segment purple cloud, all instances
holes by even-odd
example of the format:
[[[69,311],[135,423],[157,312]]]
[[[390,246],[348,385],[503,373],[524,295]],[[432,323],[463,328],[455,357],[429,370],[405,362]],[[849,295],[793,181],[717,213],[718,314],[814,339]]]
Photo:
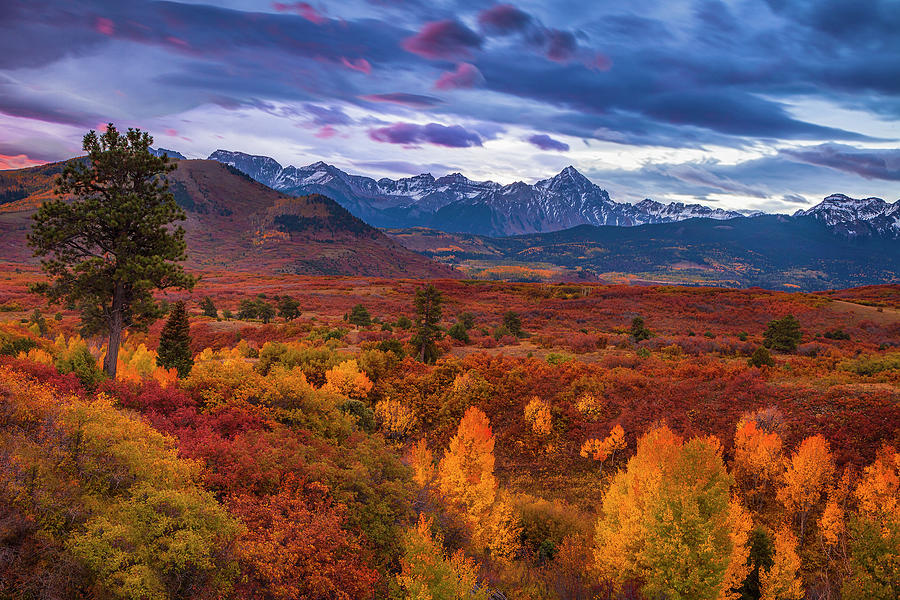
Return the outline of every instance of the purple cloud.
[[[484,78],[480,71],[473,65],[468,63],[460,63],[457,67],[455,71],[443,73],[435,83],[435,88],[442,90],[472,88],[484,81]]]
[[[461,148],[476,146],[482,146],[482,139],[477,133],[469,131],[459,125],[447,126],[436,123],[421,125],[401,122],[384,127],[374,129],[369,132],[369,137],[375,141],[386,143],[407,145],[407,146],[425,143],[446,147]]]
[[[443,103],[440,99],[429,96],[415,94],[403,93],[396,93],[372,94],[360,96],[360,98],[371,102],[396,104],[412,108],[427,108]]]
[[[545,32],[546,40],[546,57],[556,62],[568,62],[574,55],[578,47],[575,37],[571,32],[554,29],[550,29]]]
[[[782,149],[781,154],[793,160],[855,174],[866,179],[878,179],[890,181],[900,181],[900,149],[860,149],[847,145],[831,143],[827,143],[816,146],[793,149]]]
[[[570,146],[563,142],[556,140],[545,134],[536,134],[527,138],[527,141],[544,151],[556,151],[565,152],[569,150]]]
[[[293,12],[318,25],[324,23],[326,19],[317,9],[308,3],[304,2],[297,2],[290,4],[278,2],[274,2],[272,6],[277,12]]]
[[[408,51],[430,59],[465,57],[470,55],[472,51],[481,48],[482,40],[480,36],[460,22],[453,20],[444,20],[425,24],[421,31],[415,35],[404,40],[402,46]]]
[[[528,14],[509,4],[498,4],[479,13],[478,18],[479,25],[487,32],[498,35],[506,35],[514,32],[523,30],[530,24],[532,19]]]

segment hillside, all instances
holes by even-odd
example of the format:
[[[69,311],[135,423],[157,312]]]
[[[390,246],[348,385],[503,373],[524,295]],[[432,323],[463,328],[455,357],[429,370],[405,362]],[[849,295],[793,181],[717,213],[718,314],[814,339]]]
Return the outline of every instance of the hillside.
[[[524,279],[538,278],[548,271],[558,279],[615,280],[620,274],[630,274],[651,281],[743,287],[758,286],[779,289],[816,290],[900,281],[900,241],[878,236],[853,239],[834,234],[825,223],[817,219],[765,215],[751,218],[736,218],[725,222],[708,219],[692,219],[681,222],[630,227],[603,227],[581,226],[557,232],[500,238],[444,233],[425,229],[390,230],[389,235],[406,246],[449,264],[461,266],[474,276],[502,265],[521,266]]]
[[[214,161],[184,160],[170,176],[171,188],[179,205],[185,209],[189,267],[198,268],[224,268],[258,272],[321,275],[356,275],[402,277],[453,277],[453,271],[401,246],[351,214],[329,198],[316,194],[300,197],[287,196],[258,183],[235,169]],[[0,171],[0,193],[9,192],[9,201],[0,206],[0,227],[4,232],[0,245],[0,259],[11,262],[33,262],[26,241],[31,216],[40,204],[51,195],[55,176],[62,170],[63,162],[13,171]]]

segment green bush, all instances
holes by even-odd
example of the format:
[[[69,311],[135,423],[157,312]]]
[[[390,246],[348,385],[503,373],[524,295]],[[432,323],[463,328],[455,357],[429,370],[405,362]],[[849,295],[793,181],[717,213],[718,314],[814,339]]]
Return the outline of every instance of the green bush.
[[[775,362],[769,351],[763,346],[759,346],[752,354],[748,361],[748,365],[759,368],[765,366],[774,366]]]
[[[763,335],[764,339],[764,347],[785,352],[793,352],[798,346],[802,336],[799,323],[793,315],[787,315],[786,317],[769,322],[766,330]]]

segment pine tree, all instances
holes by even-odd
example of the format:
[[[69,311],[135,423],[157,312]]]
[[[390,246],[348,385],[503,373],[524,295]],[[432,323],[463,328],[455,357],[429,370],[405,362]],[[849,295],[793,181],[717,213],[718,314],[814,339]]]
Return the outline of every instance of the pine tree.
[[[350,311],[348,319],[349,323],[359,326],[367,326],[371,324],[371,318],[367,309],[362,304],[357,304]]]
[[[203,315],[209,317],[214,318],[218,318],[218,312],[211,298],[207,296],[203,298],[199,305]]]
[[[434,363],[438,356],[438,350],[436,342],[443,335],[438,325],[442,314],[441,305],[443,301],[442,294],[431,284],[430,284],[417,290],[414,301],[417,315],[416,322],[416,333],[412,340],[420,361],[427,363]]]
[[[107,333],[108,344],[104,368],[111,378],[115,377],[119,349],[124,329],[131,327],[142,329],[161,315],[151,292],[156,289],[193,287],[194,279],[185,273],[179,263],[185,259],[184,229],[172,224],[186,217],[177,205],[164,176],[175,168],[166,157],[155,157],[149,150],[153,140],[147,133],[132,128],[122,136],[111,123],[101,136],[92,130],[83,137],[83,148],[87,153],[87,161],[70,161],[56,181],[56,198],[44,203],[35,215],[29,242],[52,281],[33,286],[34,291],[46,295],[51,302],[74,305],[81,313],[85,333]]]
[[[173,307],[168,320],[161,333],[159,346],[157,352],[157,364],[167,369],[176,368],[180,377],[186,377],[190,372],[193,365],[193,360],[190,348],[190,334],[188,318],[185,309],[184,302],[177,302]]]
[[[797,348],[802,336],[798,320],[792,315],[787,315],[786,317],[769,322],[763,336],[765,347],[784,352],[793,352]]]
[[[289,296],[285,295],[278,298],[278,310],[279,316],[283,318],[288,322],[300,317],[300,312],[299,310],[300,302]]]

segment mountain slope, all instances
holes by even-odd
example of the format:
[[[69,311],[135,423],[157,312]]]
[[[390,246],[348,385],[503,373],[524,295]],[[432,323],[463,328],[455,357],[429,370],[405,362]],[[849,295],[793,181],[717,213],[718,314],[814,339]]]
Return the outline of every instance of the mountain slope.
[[[692,219],[677,223],[655,224],[634,227],[592,226],[584,225],[557,232],[497,238],[470,235],[448,234],[422,229],[390,230],[390,234],[401,243],[444,262],[464,268],[487,265],[555,266],[564,268],[565,278],[603,279],[615,274],[632,274],[644,279],[677,283],[700,283],[741,287],[758,286],[776,289],[783,288],[817,290],[900,281],[900,241],[876,236],[854,239],[835,235],[826,224],[812,218],[765,215],[752,218],[737,218],[725,222],[709,219]]]
[[[900,238],[900,199],[892,204],[878,198],[855,199],[842,194],[835,194],[825,198],[821,203],[807,210],[799,210],[794,213],[794,217],[808,217],[821,221],[833,231],[846,237],[856,237],[877,236],[893,238]]]
[[[200,268],[223,268],[260,272],[326,275],[355,275],[401,277],[454,277],[453,270],[405,248],[357,218],[329,198],[318,195],[291,197],[268,188],[227,165],[207,160],[181,160],[169,177],[172,193],[188,215],[185,224],[189,266]],[[34,262],[25,240],[31,221],[30,217],[41,203],[52,194],[53,177],[61,171],[63,163],[12,171],[0,171],[0,191],[23,188],[25,195],[0,206],[0,260]]]
[[[385,178],[378,180],[348,174],[333,166],[320,161],[304,167],[283,167],[272,158],[217,149],[209,158],[231,165],[270,187],[294,195],[321,193],[333,198],[355,215],[378,227],[429,227],[447,231],[494,235],[510,235],[561,230],[581,224],[631,226],[652,223],[673,222],[695,217],[726,219],[740,217],[740,213],[693,204],[672,203],[667,205],[647,200],[636,205],[612,201],[607,192],[587,179],[573,167],[568,167],[552,178],[539,181],[533,185],[518,182],[503,186],[497,183],[473,181],[458,173],[436,178],[429,174],[395,180]]]

